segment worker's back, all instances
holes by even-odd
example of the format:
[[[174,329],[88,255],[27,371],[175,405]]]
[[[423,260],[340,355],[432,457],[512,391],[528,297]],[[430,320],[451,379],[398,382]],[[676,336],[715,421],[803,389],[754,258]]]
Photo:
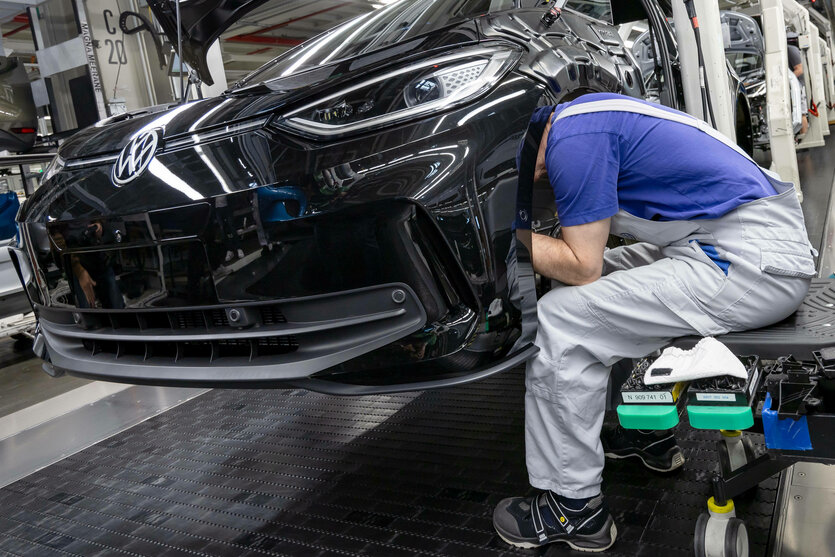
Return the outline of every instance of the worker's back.
[[[568,226],[605,219],[622,209],[640,218],[665,221],[718,217],[744,203],[775,194],[773,188],[756,164],[719,141],[690,126],[646,115],[621,111],[609,111],[570,116],[556,122],[550,130],[546,158],[549,179],[555,192],[557,207],[562,224]],[[576,100],[557,107],[555,117],[568,106],[595,101],[615,100],[649,104],[656,109],[660,106],[620,95],[607,93],[585,95]],[[672,112],[678,112],[665,107],[659,107]]]

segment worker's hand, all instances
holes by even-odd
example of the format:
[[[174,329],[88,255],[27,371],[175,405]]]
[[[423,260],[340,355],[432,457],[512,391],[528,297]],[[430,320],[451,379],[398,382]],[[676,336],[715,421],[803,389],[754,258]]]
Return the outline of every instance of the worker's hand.
[[[803,114],[802,119],[802,125],[800,133],[801,135],[805,135],[807,133],[809,126],[809,121],[807,116]]]
[[[97,284],[83,267],[79,267],[77,278],[82,291],[88,303],[91,308],[95,307],[96,301],[95,292],[94,288]]]

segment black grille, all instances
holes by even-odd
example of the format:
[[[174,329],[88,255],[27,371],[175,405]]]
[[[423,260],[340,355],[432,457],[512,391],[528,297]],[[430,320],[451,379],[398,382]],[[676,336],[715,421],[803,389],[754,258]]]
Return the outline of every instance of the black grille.
[[[295,335],[281,335],[264,329],[262,337],[238,339],[224,338],[224,332],[231,333],[242,329],[231,326],[224,308],[210,308],[212,309],[126,312],[95,312],[79,313],[83,319],[78,325],[95,334],[93,338],[78,340],[92,355],[111,354],[118,358],[130,356],[140,357],[145,361],[168,361],[199,360],[212,362],[226,358],[242,358],[250,361],[259,357],[283,355],[296,351],[300,345]],[[106,336],[109,330],[115,335],[136,332],[149,334],[171,332],[178,334],[217,335],[218,339],[204,340],[146,340],[137,335],[137,340],[130,340],[101,338],[103,332]],[[265,328],[288,323],[279,306],[271,305],[250,307],[250,312],[256,316],[258,327]]]
[[[220,308],[214,308],[203,310],[138,311],[134,312],[89,312],[75,311],[83,317],[83,326],[88,329],[96,329],[111,328],[115,330],[126,331],[133,329],[144,331],[156,329],[173,330],[180,332],[192,331],[196,332],[230,328],[230,323],[224,309]],[[278,306],[269,305],[250,308],[257,314],[260,325],[268,326],[287,323],[287,320]]]
[[[129,356],[138,356],[145,360],[172,360],[176,362],[187,360],[199,360],[212,362],[226,358],[244,358],[250,361],[259,357],[283,355],[296,351],[299,346],[296,336],[279,336],[253,339],[234,339],[211,341],[155,341],[151,342],[139,341],[111,341],[86,339],[82,341],[83,345],[92,355],[111,354],[117,358]]]
[[[418,330],[426,323],[426,315],[412,290],[406,285],[396,283],[320,296],[209,306],[138,308],[123,310],[72,309],[37,306],[41,330],[49,346],[53,364],[67,371],[120,380],[167,384],[179,381],[206,385],[225,384],[229,381],[241,384],[283,383],[304,378],[401,339]]]
[[[183,311],[179,312],[171,312],[168,314],[171,322],[171,328],[180,330],[200,328],[206,328],[206,321],[202,311]]]
[[[273,306],[264,306],[261,310],[261,315],[262,321],[264,325],[273,325],[287,322],[286,318],[277,307]]]

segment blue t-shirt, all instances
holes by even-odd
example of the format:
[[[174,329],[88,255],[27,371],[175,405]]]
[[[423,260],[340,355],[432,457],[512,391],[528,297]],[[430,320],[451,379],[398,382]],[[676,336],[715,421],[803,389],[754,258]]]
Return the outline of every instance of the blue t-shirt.
[[[549,179],[554,191],[559,219],[562,226],[576,226],[612,217],[621,209],[637,217],[649,220],[668,221],[717,218],[745,203],[776,194],[774,188],[756,164],[719,141],[688,125],[634,113],[613,111],[570,116],[552,125],[549,133],[545,159]],[[645,102],[616,94],[602,93],[584,95],[574,101],[556,106],[554,118],[567,107],[576,104],[611,99]],[[675,113],[673,109],[650,103],[645,104]]]

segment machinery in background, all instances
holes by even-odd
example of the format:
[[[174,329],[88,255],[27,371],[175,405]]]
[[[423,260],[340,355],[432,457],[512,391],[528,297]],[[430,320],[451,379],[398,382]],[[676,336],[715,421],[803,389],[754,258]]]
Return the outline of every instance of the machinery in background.
[[[729,97],[733,100],[731,117],[734,123],[735,138],[738,144],[749,154],[753,154],[753,150],[757,143],[759,133],[753,105],[750,97],[747,93],[747,85],[734,64],[729,60],[727,64],[727,90]],[[634,56],[640,67],[646,91],[646,100],[663,104],[670,104],[663,101],[660,92],[664,86],[664,76],[658,70],[663,62],[659,57],[658,33],[649,28],[635,39],[631,49]],[[668,45],[673,60],[677,60],[680,56],[673,45]],[[675,92],[680,98],[679,103],[684,106],[683,90]],[[674,22],[670,21],[669,26],[671,34],[675,32]]]
[[[31,149],[37,137],[37,116],[30,83],[23,64],[18,58],[0,56],[0,151],[25,152]]]
[[[725,34],[725,56],[743,83],[751,110],[753,141],[755,147],[769,149],[769,142],[766,96],[765,64],[764,63],[765,47],[763,35],[758,25],[754,19],[744,14],[728,11],[721,11],[720,16]]]

